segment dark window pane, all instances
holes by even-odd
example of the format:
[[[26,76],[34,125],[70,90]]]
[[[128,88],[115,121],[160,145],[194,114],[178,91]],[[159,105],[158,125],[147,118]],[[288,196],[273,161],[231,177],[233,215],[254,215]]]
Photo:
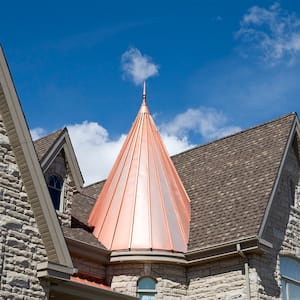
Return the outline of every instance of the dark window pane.
[[[48,183],[48,187],[50,195],[51,196],[54,207],[57,210],[59,210],[60,206],[61,190],[62,190],[63,182],[62,178],[58,176],[52,175],[49,178]]]

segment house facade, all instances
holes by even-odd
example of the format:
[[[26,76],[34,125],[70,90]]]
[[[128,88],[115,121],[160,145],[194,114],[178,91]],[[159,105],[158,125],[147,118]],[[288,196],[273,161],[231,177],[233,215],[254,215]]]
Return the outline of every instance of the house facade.
[[[299,186],[300,164],[299,122],[297,115],[293,113],[207,144],[199,146],[169,158],[162,144],[149,111],[144,90],[142,105],[132,128],[108,179],[88,186],[83,186],[83,179],[71,143],[67,129],[62,129],[33,142],[30,135],[5,58],[1,49],[0,54],[0,299],[233,299],[300,299],[300,190]]]

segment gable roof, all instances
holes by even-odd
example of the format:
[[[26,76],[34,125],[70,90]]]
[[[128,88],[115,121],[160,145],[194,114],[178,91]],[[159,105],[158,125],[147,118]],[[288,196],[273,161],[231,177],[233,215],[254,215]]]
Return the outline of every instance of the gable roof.
[[[27,124],[23,114],[17,94],[1,47],[0,48],[0,110],[7,132],[10,142],[14,152],[32,209],[34,213],[38,228],[45,246],[48,258],[52,262],[73,268],[72,261],[69,253],[48,191],[40,165],[37,158]]]
[[[75,184],[78,191],[82,188],[84,182],[79,166],[68,132],[67,128],[63,128],[56,131],[50,134],[35,141],[34,142],[35,149],[41,165],[43,171],[45,172],[59,153],[60,153],[63,149]]]
[[[190,230],[189,250],[202,249],[225,243],[241,240],[258,236],[259,230],[274,186],[293,125],[297,116],[293,113],[275,120],[216,141],[181,153],[173,157],[174,163],[190,198],[192,214]]]
[[[274,188],[288,143],[289,137],[292,133],[297,118],[295,112],[291,114],[207,144],[197,147],[176,155],[172,159],[191,201],[191,221],[188,251],[195,251],[228,243],[258,236],[272,192]],[[87,202],[79,193],[74,200],[75,209],[73,212],[80,221],[87,224],[88,217],[98,194],[102,189],[104,181],[85,187],[82,192],[89,198]],[[79,211],[80,206],[85,208]]]
[[[45,155],[49,149],[50,148],[61,133],[63,130],[64,129],[60,129],[46,136],[40,138],[34,141],[34,146],[39,160],[41,160]]]

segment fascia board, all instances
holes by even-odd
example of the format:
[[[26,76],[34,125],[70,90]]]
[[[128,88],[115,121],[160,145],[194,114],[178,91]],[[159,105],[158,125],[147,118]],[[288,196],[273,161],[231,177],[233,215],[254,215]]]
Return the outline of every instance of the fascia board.
[[[65,142],[64,148],[69,164],[71,171],[73,175],[73,178],[75,182],[75,184],[78,189],[78,191],[81,189],[84,183],[83,177],[79,166],[78,161],[75,154],[74,149],[71,142],[68,132],[67,128],[66,130],[65,135]]]
[[[299,123],[296,116],[295,115],[295,119],[292,125],[288,139],[285,148],[277,174],[273,187],[264,215],[262,222],[259,229],[258,236],[260,238],[262,238],[265,228],[270,212],[276,193],[281,176],[283,168],[285,164],[289,149],[290,149],[291,144],[293,141],[293,137],[296,130],[297,134],[299,133]]]
[[[1,47],[0,48],[0,108],[3,115],[3,120],[7,130],[9,139],[14,151],[20,171],[35,217],[47,253],[48,259],[57,263],[71,267],[73,267],[72,261],[52,203],[36,153],[33,144],[25,118],[15,89],[5,57]]]
[[[80,191],[82,187],[84,182],[76,156],[67,130],[66,127],[51,146],[40,162],[43,171],[46,171],[56,157],[63,148],[65,153],[75,184],[78,191]]]

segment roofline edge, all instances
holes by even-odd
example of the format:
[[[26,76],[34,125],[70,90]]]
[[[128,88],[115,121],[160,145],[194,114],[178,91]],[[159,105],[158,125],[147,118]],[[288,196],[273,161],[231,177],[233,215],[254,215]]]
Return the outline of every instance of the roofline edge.
[[[289,136],[285,148],[280,164],[273,187],[271,193],[266,209],[264,213],[264,216],[259,228],[258,235],[259,238],[262,238],[265,228],[270,212],[275,196],[281,176],[282,171],[290,148],[295,131],[297,131],[297,134],[299,134],[299,123],[298,118],[296,113],[290,131]]]
[[[69,165],[71,173],[77,189],[79,192],[82,189],[84,182],[83,178],[73,146],[68,133],[67,127],[65,127],[50,147],[46,153],[42,158],[40,162],[43,171],[47,170],[50,165],[61,150],[64,149]]]
[[[1,107],[5,115],[2,115],[17,162],[29,200],[32,206],[35,217],[47,254],[49,260],[69,267],[73,267],[72,261],[55,212],[50,197],[38,159],[35,151],[30,133],[13,81],[4,53],[0,46],[0,88],[3,94],[1,101]],[[43,216],[38,218],[39,214]]]

